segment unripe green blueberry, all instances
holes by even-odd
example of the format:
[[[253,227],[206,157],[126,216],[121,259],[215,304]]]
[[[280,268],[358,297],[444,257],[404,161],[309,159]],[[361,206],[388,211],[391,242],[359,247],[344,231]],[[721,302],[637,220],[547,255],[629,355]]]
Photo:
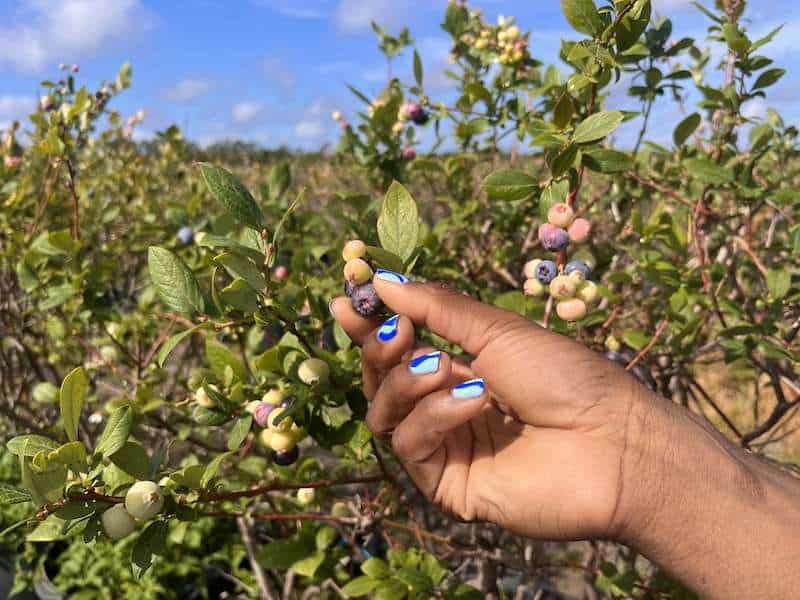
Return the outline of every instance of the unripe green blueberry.
[[[266,392],[262,397],[261,402],[277,406],[283,401],[285,397],[285,393],[279,388],[272,388]]]
[[[576,298],[571,298],[558,302],[556,309],[557,315],[562,319],[566,321],[577,321],[581,319],[586,315],[587,307],[583,300]]]
[[[295,436],[288,432],[282,432],[273,430],[269,441],[271,449],[277,452],[285,452],[290,450],[295,447],[296,443]]]
[[[289,432],[293,423],[292,417],[287,417],[277,422],[276,421],[277,417],[285,411],[285,408],[277,407],[272,409],[266,421],[266,427],[274,432]]]
[[[557,227],[566,229],[573,221],[574,217],[574,211],[567,203],[556,203],[549,208],[547,216],[549,223]]]
[[[129,489],[125,497],[125,508],[132,517],[142,520],[148,520],[152,518],[162,510],[164,503],[164,496],[163,491],[159,485],[151,481],[138,481]]]
[[[575,294],[577,286],[577,282],[572,277],[563,275],[559,275],[550,282],[550,295],[557,300],[572,298]]]
[[[100,354],[103,360],[109,363],[113,363],[119,361],[119,350],[114,346],[109,345],[105,345],[100,348]]]
[[[524,284],[523,289],[525,295],[536,297],[542,297],[545,293],[546,288],[543,284],[536,279],[527,279]]]
[[[347,281],[355,285],[359,285],[367,282],[373,277],[373,272],[370,266],[362,258],[355,258],[347,261],[344,268],[344,276]]]
[[[607,337],[605,341],[605,345],[610,351],[615,352],[619,351],[621,345],[619,341],[615,336],[612,335]]]
[[[245,412],[250,413],[248,414],[254,415],[257,409],[262,405],[261,401],[254,400],[249,402],[245,406]]]
[[[204,387],[199,387],[195,392],[194,397],[196,404],[204,408],[213,408],[216,404],[213,398],[209,395]],[[213,384],[207,386],[215,391],[218,391],[218,387]]]
[[[258,438],[260,443],[265,447],[271,449],[271,444],[272,430],[265,428],[260,433]]]
[[[310,504],[314,501],[315,497],[315,488],[300,488],[297,492],[297,499],[298,503],[304,506]]]
[[[298,377],[304,384],[313,385],[327,382],[330,374],[330,368],[326,362],[317,358],[308,358],[301,363],[298,368]]]
[[[576,293],[576,297],[582,300],[589,306],[597,302],[600,297],[597,285],[593,282],[588,280],[580,283],[577,288]]]
[[[344,246],[342,252],[342,257],[346,262],[355,259],[363,258],[366,254],[367,250],[366,244],[362,240],[355,239],[347,242]]]
[[[347,517],[351,516],[350,512],[345,502],[337,501],[332,505],[331,510],[331,515],[335,517]]]
[[[523,271],[524,275],[527,279],[532,279],[536,278],[536,268],[543,260],[538,258],[529,261],[525,263]]]
[[[136,526],[136,522],[128,512],[123,504],[115,504],[103,512],[101,516],[101,520],[105,534],[112,540],[118,540],[123,538],[133,532]]]

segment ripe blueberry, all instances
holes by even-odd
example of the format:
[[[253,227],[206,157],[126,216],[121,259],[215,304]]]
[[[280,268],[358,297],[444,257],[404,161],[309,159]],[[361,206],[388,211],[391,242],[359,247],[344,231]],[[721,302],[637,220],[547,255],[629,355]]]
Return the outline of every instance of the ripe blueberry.
[[[179,241],[182,245],[188,245],[192,243],[194,239],[194,234],[193,229],[189,226],[182,226],[178,231],[176,236]]]
[[[356,258],[347,261],[344,268],[344,279],[356,285],[364,284],[370,280],[373,274],[372,270],[368,263],[362,259]]]
[[[347,262],[354,259],[361,259],[366,255],[367,247],[363,241],[356,239],[347,242],[344,246],[342,252],[342,258]]]
[[[572,260],[566,264],[564,271],[566,275],[571,275],[581,281],[589,277],[591,271],[587,264],[580,260]]]
[[[558,272],[555,262],[548,260],[542,260],[536,267],[535,274],[535,278],[543,284],[549,284],[556,276]]]
[[[574,211],[567,203],[556,203],[549,208],[548,215],[548,222],[556,227],[563,228],[568,227],[572,222],[574,218]]]
[[[159,513],[163,507],[164,503],[164,495],[160,486],[152,481],[138,481],[129,489],[125,497],[125,508],[132,517],[143,520],[149,520]]]
[[[123,538],[132,533],[136,526],[135,520],[130,515],[122,504],[115,504],[102,513],[101,520],[106,535],[113,540],[118,540]]]
[[[299,448],[295,445],[294,447],[284,452],[277,452],[273,451],[272,456],[273,462],[280,466],[288,466],[294,463],[299,458]]]
[[[566,321],[577,321],[581,319],[586,315],[587,307],[584,301],[578,298],[570,298],[558,302],[556,309],[557,315],[562,319]]]
[[[540,241],[545,249],[553,252],[557,252],[566,248],[569,242],[569,237],[567,231],[561,228],[554,226],[548,222],[540,226],[538,232]]]
[[[355,311],[365,317],[371,317],[376,315],[383,311],[385,307],[382,301],[379,297],[372,283],[367,283],[361,285],[355,286],[351,295],[352,305]]]
[[[591,232],[591,223],[587,220],[583,218],[576,218],[568,228],[568,233],[570,240],[574,243],[579,244],[588,240]]]
[[[560,300],[574,297],[577,288],[576,281],[571,277],[563,275],[559,275],[550,282],[550,295],[555,299]]]

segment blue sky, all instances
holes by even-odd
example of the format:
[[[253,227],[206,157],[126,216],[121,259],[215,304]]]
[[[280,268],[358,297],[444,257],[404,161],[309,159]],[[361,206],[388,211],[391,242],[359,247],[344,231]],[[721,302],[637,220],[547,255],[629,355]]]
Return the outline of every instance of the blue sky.
[[[446,65],[448,40],[439,27],[445,6],[444,0],[0,0],[0,127],[27,114],[35,103],[40,79],[57,77],[58,62],[80,64],[80,80],[96,85],[102,78],[112,78],[121,63],[130,59],[134,68],[134,85],[115,102],[125,116],[143,107],[147,116],[136,135],[144,138],[174,122],[185,129],[189,137],[203,144],[226,138],[248,139],[272,148],[282,144],[297,148],[316,148],[336,140],[338,129],[329,116],[335,108],[352,115],[358,102],[344,87],[347,82],[371,94],[381,90],[387,71],[369,26],[371,19],[394,29],[407,23],[424,60],[432,98],[446,93],[442,72]],[[749,30],[760,34],[783,22],[786,26],[776,41],[762,50],[790,72],[773,88],[766,102],[755,102],[745,110],[754,117],[763,116],[767,106],[778,108],[790,122],[796,122],[800,109],[795,107],[800,81],[796,68],[800,54],[792,48],[800,32],[800,18],[793,16],[792,0],[751,0]],[[560,38],[573,38],[557,0],[476,0],[469,5],[481,8],[493,21],[498,14],[515,15],[523,29],[531,30],[532,54],[546,62],[555,62]],[[704,37],[708,21],[686,0],[654,0],[655,10],[672,18],[676,34]],[[680,114],[665,100],[653,113],[653,138],[666,142]],[[636,108],[631,99],[615,92],[607,105],[614,108]],[[408,56],[399,60],[394,72],[407,77],[411,63]],[[632,134],[633,124],[620,134],[622,144]]]

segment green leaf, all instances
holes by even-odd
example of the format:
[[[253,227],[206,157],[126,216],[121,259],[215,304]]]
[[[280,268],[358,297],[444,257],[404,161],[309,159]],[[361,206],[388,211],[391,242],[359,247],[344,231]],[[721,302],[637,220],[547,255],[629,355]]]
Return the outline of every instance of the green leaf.
[[[569,143],[554,157],[550,166],[551,170],[551,174],[553,178],[557,178],[567,172],[573,164],[577,155],[578,148],[577,144]]]
[[[64,429],[70,441],[76,441],[79,422],[82,408],[87,394],[89,382],[85,372],[81,366],[72,370],[63,380],[60,390],[60,410]]]
[[[75,473],[88,471],[86,447],[79,441],[75,441],[67,443],[52,451],[47,456],[48,461],[52,461],[57,462],[73,470]]]
[[[769,269],[767,275],[767,283],[770,296],[776,300],[781,299],[787,295],[791,287],[791,275],[787,267],[776,267]]]
[[[247,255],[259,264],[262,264],[264,260],[264,255],[262,251],[243,244],[233,239],[223,236],[216,235],[205,232],[198,232],[195,236],[195,243],[199,246],[213,248],[229,248],[239,254]],[[249,228],[244,231],[254,231]]]
[[[561,6],[565,16],[570,25],[577,31],[586,35],[593,36],[601,32],[604,26],[603,21],[599,14],[593,0],[561,0]]]
[[[264,228],[264,218],[261,210],[253,197],[244,185],[231,173],[223,168],[207,163],[198,163],[201,174],[208,188],[217,201],[222,205],[225,210],[241,223],[259,231]]]
[[[408,589],[407,585],[402,582],[395,580],[386,580],[378,585],[373,596],[374,600],[402,600],[407,597]]]
[[[319,552],[319,551],[306,558],[300,560],[294,563],[291,568],[300,575],[307,577],[313,577],[317,570],[324,561],[326,557],[325,552]]]
[[[490,174],[483,180],[482,185],[483,189],[490,197],[502,200],[510,201],[521,200],[528,197],[539,189],[538,183],[536,179],[526,173],[521,171],[508,169],[496,171]]]
[[[596,113],[588,117],[578,124],[573,135],[573,142],[579,144],[587,143],[599,140],[605,137],[616,129],[625,117],[621,111],[613,110]]]
[[[164,552],[166,545],[167,535],[169,531],[169,524],[165,521],[156,520],[150,523],[138,537],[133,547],[131,554],[131,560],[134,577],[139,580],[146,570],[152,565],[153,556]]]
[[[59,392],[59,388],[49,382],[38,382],[33,388],[31,393],[35,402],[43,404],[48,404],[53,403],[57,400]]]
[[[418,86],[421,87],[423,86],[423,67],[421,59],[416,49],[415,48],[413,55],[413,69],[415,80]]]
[[[10,505],[19,503],[28,502],[32,500],[30,493],[25,490],[21,490],[4,483],[0,483],[0,506]]]
[[[151,246],[148,251],[148,265],[150,276],[160,298],[171,309],[183,314],[202,313],[204,307],[202,295],[198,284],[191,271],[180,258],[167,249],[156,246]]]
[[[291,170],[288,162],[282,162],[271,169],[268,185],[270,197],[273,201],[279,200],[285,193],[291,185]]]
[[[96,455],[101,453],[104,458],[108,458],[124,446],[131,432],[133,423],[133,411],[130,405],[125,405],[115,410],[111,413],[95,450]]]
[[[699,113],[693,113],[681,121],[676,127],[673,133],[673,140],[676,147],[682,146],[685,142],[694,132],[701,123],[701,117]]]
[[[143,446],[135,441],[130,440],[125,442],[121,448],[109,456],[110,461],[123,471],[139,479],[147,479],[149,472],[149,458],[147,453]]]
[[[250,414],[246,414],[237,419],[229,434],[227,446],[229,450],[237,450],[245,440],[252,426],[253,416]]]
[[[200,480],[200,485],[202,488],[206,488],[216,475],[222,463],[234,453],[232,452],[226,452],[216,456],[215,458],[210,461],[206,467]]]
[[[569,192],[569,181],[566,179],[552,182],[546,187],[542,191],[539,202],[539,212],[542,219],[546,220],[548,211],[553,206],[551,205],[565,201]]]
[[[181,341],[200,329],[212,327],[207,323],[201,323],[170,337],[160,348],[156,358],[157,364],[162,367],[168,356]]]
[[[637,42],[649,23],[651,14],[651,5],[650,0],[631,0],[634,4],[634,8],[629,11],[623,18],[619,20],[615,33],[618,51],[623,52],[631,47]]]
[[[321,551],[326,549],[332,545],[339,537],[338,531],[329,525],[322,525],[317,531],[315,538],[316,548]]]
[[[15,455],[33,457],[41,451],[49,452],[55,450],[59,447],[58,443],[44,436],[32,434],[14,437],[6,443],[6,447],[9,452]]]
[[[776,83],[780,79],[782,78],[786,71],[784,69],[776,68],[767,70],[761,73],[757,79],[753,87],[753,90],[762,89],[770,86]]]
[[[349,598],[361,596],[364,596],[372,592],[378,584],[378,581],[367,576],[359,576],[347,583],[342,589],[342,593]]]
[[[584,151],[582,155],[582,164],[592,170],[603,173],[610,173],[621,172],[630,169],[633,164],[630,154],[611,149],[601,148]]]
[[[213,258],[214,262],[224,267],[232,277],[242,279],[254,290],[259,293],[263,293],[263,291],[266,286],[266,280],[261,266],[258,265],[252,260],[246,256],[226,251]]]
[[[250,314],[254,312],[258,309],[258,296],[251,286],[242,279],[237,277],[231,283],[221,290],[219,296],[225,305],[229,306],[246,314]]]
[[[376,260],[379,266],[398,272],[402,272],[404,269],[404,261],[397,255],[383,248],[371,246],[367,246],[367,254],[372,258]]]
[[[399,182],[394,181],[390,186],[383,200],[377,224],[378,236],[383,248],[399,256],[405,264],[416,250],[419,232],[418,211],[416,203],[407,190]]]
[[[733,181],[733,174],[727,169],[708,158],[694,158],[683,161],[684,166],[690,174],[703,183],[722,185]]]
[[[247,381],[246,372],[242,361],[230,350],[224,345],[215,341],[210,337],[205,340],[205,350],[207,359],[216,377],[221,381],[225,381],[225,367],[230,366],[233,371],[235,377],[240,381]]]
[[[258,554],[258,561],[264,568],[283,570],[289,569],[295,563],[307,557],[316,552],[314,540],[310,538],[290,538],[288,539],[279,539],[262,546]]]
[[[26,541],[31,542],[50,542],[60,540],[64,538],[63,532],[65,521],[52,513],[45,521],[40,522],[32,532],[27,535]]]
[[[379,558],[370,558],[361,565],[361,570],[364,574],[377,579],[382,579],[388,577],[390,574],[390,570],[388,564],[383,560]]]
[[[622,336],[624,342],[637,351],[642,349],[651,339],[650,335],[640,330],[626,330]]]

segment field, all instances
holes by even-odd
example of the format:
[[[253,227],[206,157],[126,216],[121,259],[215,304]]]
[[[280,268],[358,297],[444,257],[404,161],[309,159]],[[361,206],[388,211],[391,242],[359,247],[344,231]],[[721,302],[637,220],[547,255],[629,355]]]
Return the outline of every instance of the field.
[[[562,5],[575,39],[562,41],[561,65],[544,65],[531,53],[522,22],[487,23],[480,13],[450,2],[442,25],[451,42],[454,101],[442,102],[426,92],[425,67],[405,36],[376,28],[380,49],[389,61],[403,52],[414,56],[413,81],[391,80],[376,98],[353,89],[352,106],[335,115],[342,133],[336,150],[302,154],[228,141],[201,148],[174,126],[143,142],[131,136],[139,117],[117,112],[117,95],[135,93],[135,73],[130,64],[92,89],[66,68],[43,84],[40,108],[2,133],[0,176],[0,590],[15,598],[439,598],[695,598],[693,592],[628,547],[609,541],[531,540],[489,523],[467,521],[437,509],[419,492],[385,441],[372,436],[364,421],[369,404],[362,390],[361,351],[332,317],[327,303],[344,292],[342,248],[348,240],[363,239],[371,268],[386,267],[424,281],[441,281],[481,301],[507,309],[605,355],[662,397],[704,417],[734,443],[793,473],[800,463],[800,261],[797,127],[772,110],[759,122],[743,115],[742,104],[765,96],[785,72],[767,57],[774,32],[758,40],[747,32],[744,3],[724,0],[708,11],[709,39],[726,46],[718,65],[700,40],[680,36],[666,19],[651,18],[650,0],[618,0],[600,11],[591,0],[565,0]],[[533,259],[549,259],[564,277],[578,260],[592,271],[565,298],[554,297],[525,266]],[[668,146],[648,141],[648,116],[655,99],[668,96],[683,110]],[[539,232],[553,206],[563,206],[592,228],[583,238],[570,228],[561,245]],[[642,110],[633,114],[608,104],[607,88],[623,73]],[[158,506],[135,513],[124,499],[144,481],[157,488]],[[613,147],[609,139],[622,122],[642,123],[635,147]],[[420,337],[455,356],[463,349],[422,330]],[[429,153],[419,143],[423,130],[437,141]],[[580,307],[577,317],[566,312],[567,300]]]

